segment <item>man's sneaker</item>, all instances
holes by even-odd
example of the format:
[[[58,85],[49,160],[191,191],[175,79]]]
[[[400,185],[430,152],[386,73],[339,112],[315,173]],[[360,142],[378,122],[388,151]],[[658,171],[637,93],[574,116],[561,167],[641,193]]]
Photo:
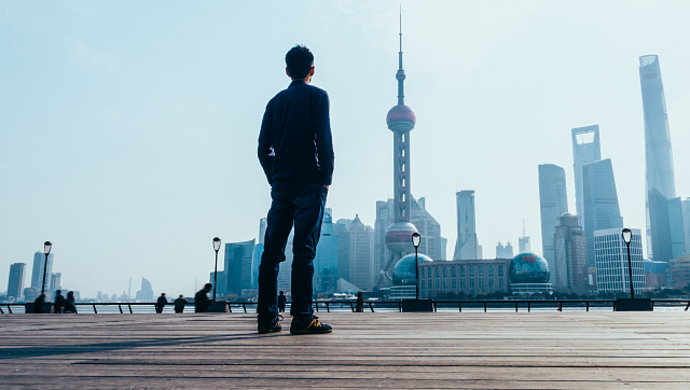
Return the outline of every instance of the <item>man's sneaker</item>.
[[[293,317],[290,329],[290,333],[294,335],[313,334],[332,333],[332,327],[326,324],[321,323],[316,316],[310,316],[308,317]]]
[[[282,331],[282,327],[280,324],[279,320],[283,320],[283,316],[282,315],[278,315],[274,320],[272,323],[263,324],[259,324],[258,329],[258,333],[263,334],[271,333],[280,332]]]

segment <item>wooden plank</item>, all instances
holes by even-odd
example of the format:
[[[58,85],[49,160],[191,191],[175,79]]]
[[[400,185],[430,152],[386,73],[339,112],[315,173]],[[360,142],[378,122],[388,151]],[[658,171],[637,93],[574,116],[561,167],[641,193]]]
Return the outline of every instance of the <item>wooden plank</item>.
[[[690,383],[690,323],[684,313],[665,312],[645,313],[582,312],[550,313],[321,313],[321,319],[335,326],[334,334],[311,336],[290,336],[288,317],[284,323],[285,332],[267,335],[257,335],[255,315],[248,314],[118,315],[7,315],[0,318],[0,388],[91,388],[96,387],[199,388],[474,388],[525,389],[529,388],[596,389],[640,388],[687,389]]]

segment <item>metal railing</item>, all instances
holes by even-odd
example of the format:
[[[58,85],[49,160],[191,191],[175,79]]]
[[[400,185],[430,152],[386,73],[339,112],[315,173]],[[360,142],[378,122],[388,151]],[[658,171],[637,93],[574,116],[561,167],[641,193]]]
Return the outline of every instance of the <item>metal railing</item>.
[[[616,299],[565,300],[468,300],[454,301],[438,300],[432,301],[434,312],[443,311],[455,311],[459,312],[468,311],[481,311],[485,312],[513,310],[517,312],[538,310],[543,311],[549,310],[561,311],[580,310],[589,311],[593,309],[615,310]],[[138,302],[106,303],[75,303],[78,313],[101,314],[141,314],[155,312],[156,302]],[[315,311],[349,311],[354,312],[358,311],[358,305],[356,301],[325,301],[314,300],[313,305]],[[402,301],[381,301],[367,300],[362,303],[361,311],[380,312],[402,312]],[[221,302],[216,302],[216,308],[213,312],[235,313],[233,312],[247,313],[256,311],[256,303],[248,302]],[[652,309],[666,307],[683,307],[686,312],[690,307],[690,299],[652,299]],[[26,304],[20,303],[0,303],[0,314],[26,313]],[[164,308],[164,313],[172,313],[174,304],[168,303]],[[194,304],[187,304],[184,310],[188,313],[194,310]]]

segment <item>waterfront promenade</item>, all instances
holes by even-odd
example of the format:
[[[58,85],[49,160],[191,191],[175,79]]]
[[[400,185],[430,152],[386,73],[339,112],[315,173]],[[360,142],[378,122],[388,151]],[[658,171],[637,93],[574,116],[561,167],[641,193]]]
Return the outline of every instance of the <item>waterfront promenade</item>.
[[[257,335],[254,314],[162,314],[89,315],[21,314],[0,316],[0,389],[46,388],[227,388],[454,389],[690,389],[690,314],[686,312],[564,312],[560,313],[320,313],[320,318],[334,326],[335,332],[329,335],[290,336],[288,315],[283,323],[284,333]]]

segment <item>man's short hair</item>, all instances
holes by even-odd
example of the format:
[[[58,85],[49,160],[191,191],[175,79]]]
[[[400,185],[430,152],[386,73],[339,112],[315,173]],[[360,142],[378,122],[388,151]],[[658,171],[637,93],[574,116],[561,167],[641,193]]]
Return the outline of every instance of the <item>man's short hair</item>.
[[[311,51],[305,45],[297,45],[290,49],[286,55],[285,59],[287,68],[291,78],[294,79],[304,79],[309,73],[313,63],[314,57]]]

